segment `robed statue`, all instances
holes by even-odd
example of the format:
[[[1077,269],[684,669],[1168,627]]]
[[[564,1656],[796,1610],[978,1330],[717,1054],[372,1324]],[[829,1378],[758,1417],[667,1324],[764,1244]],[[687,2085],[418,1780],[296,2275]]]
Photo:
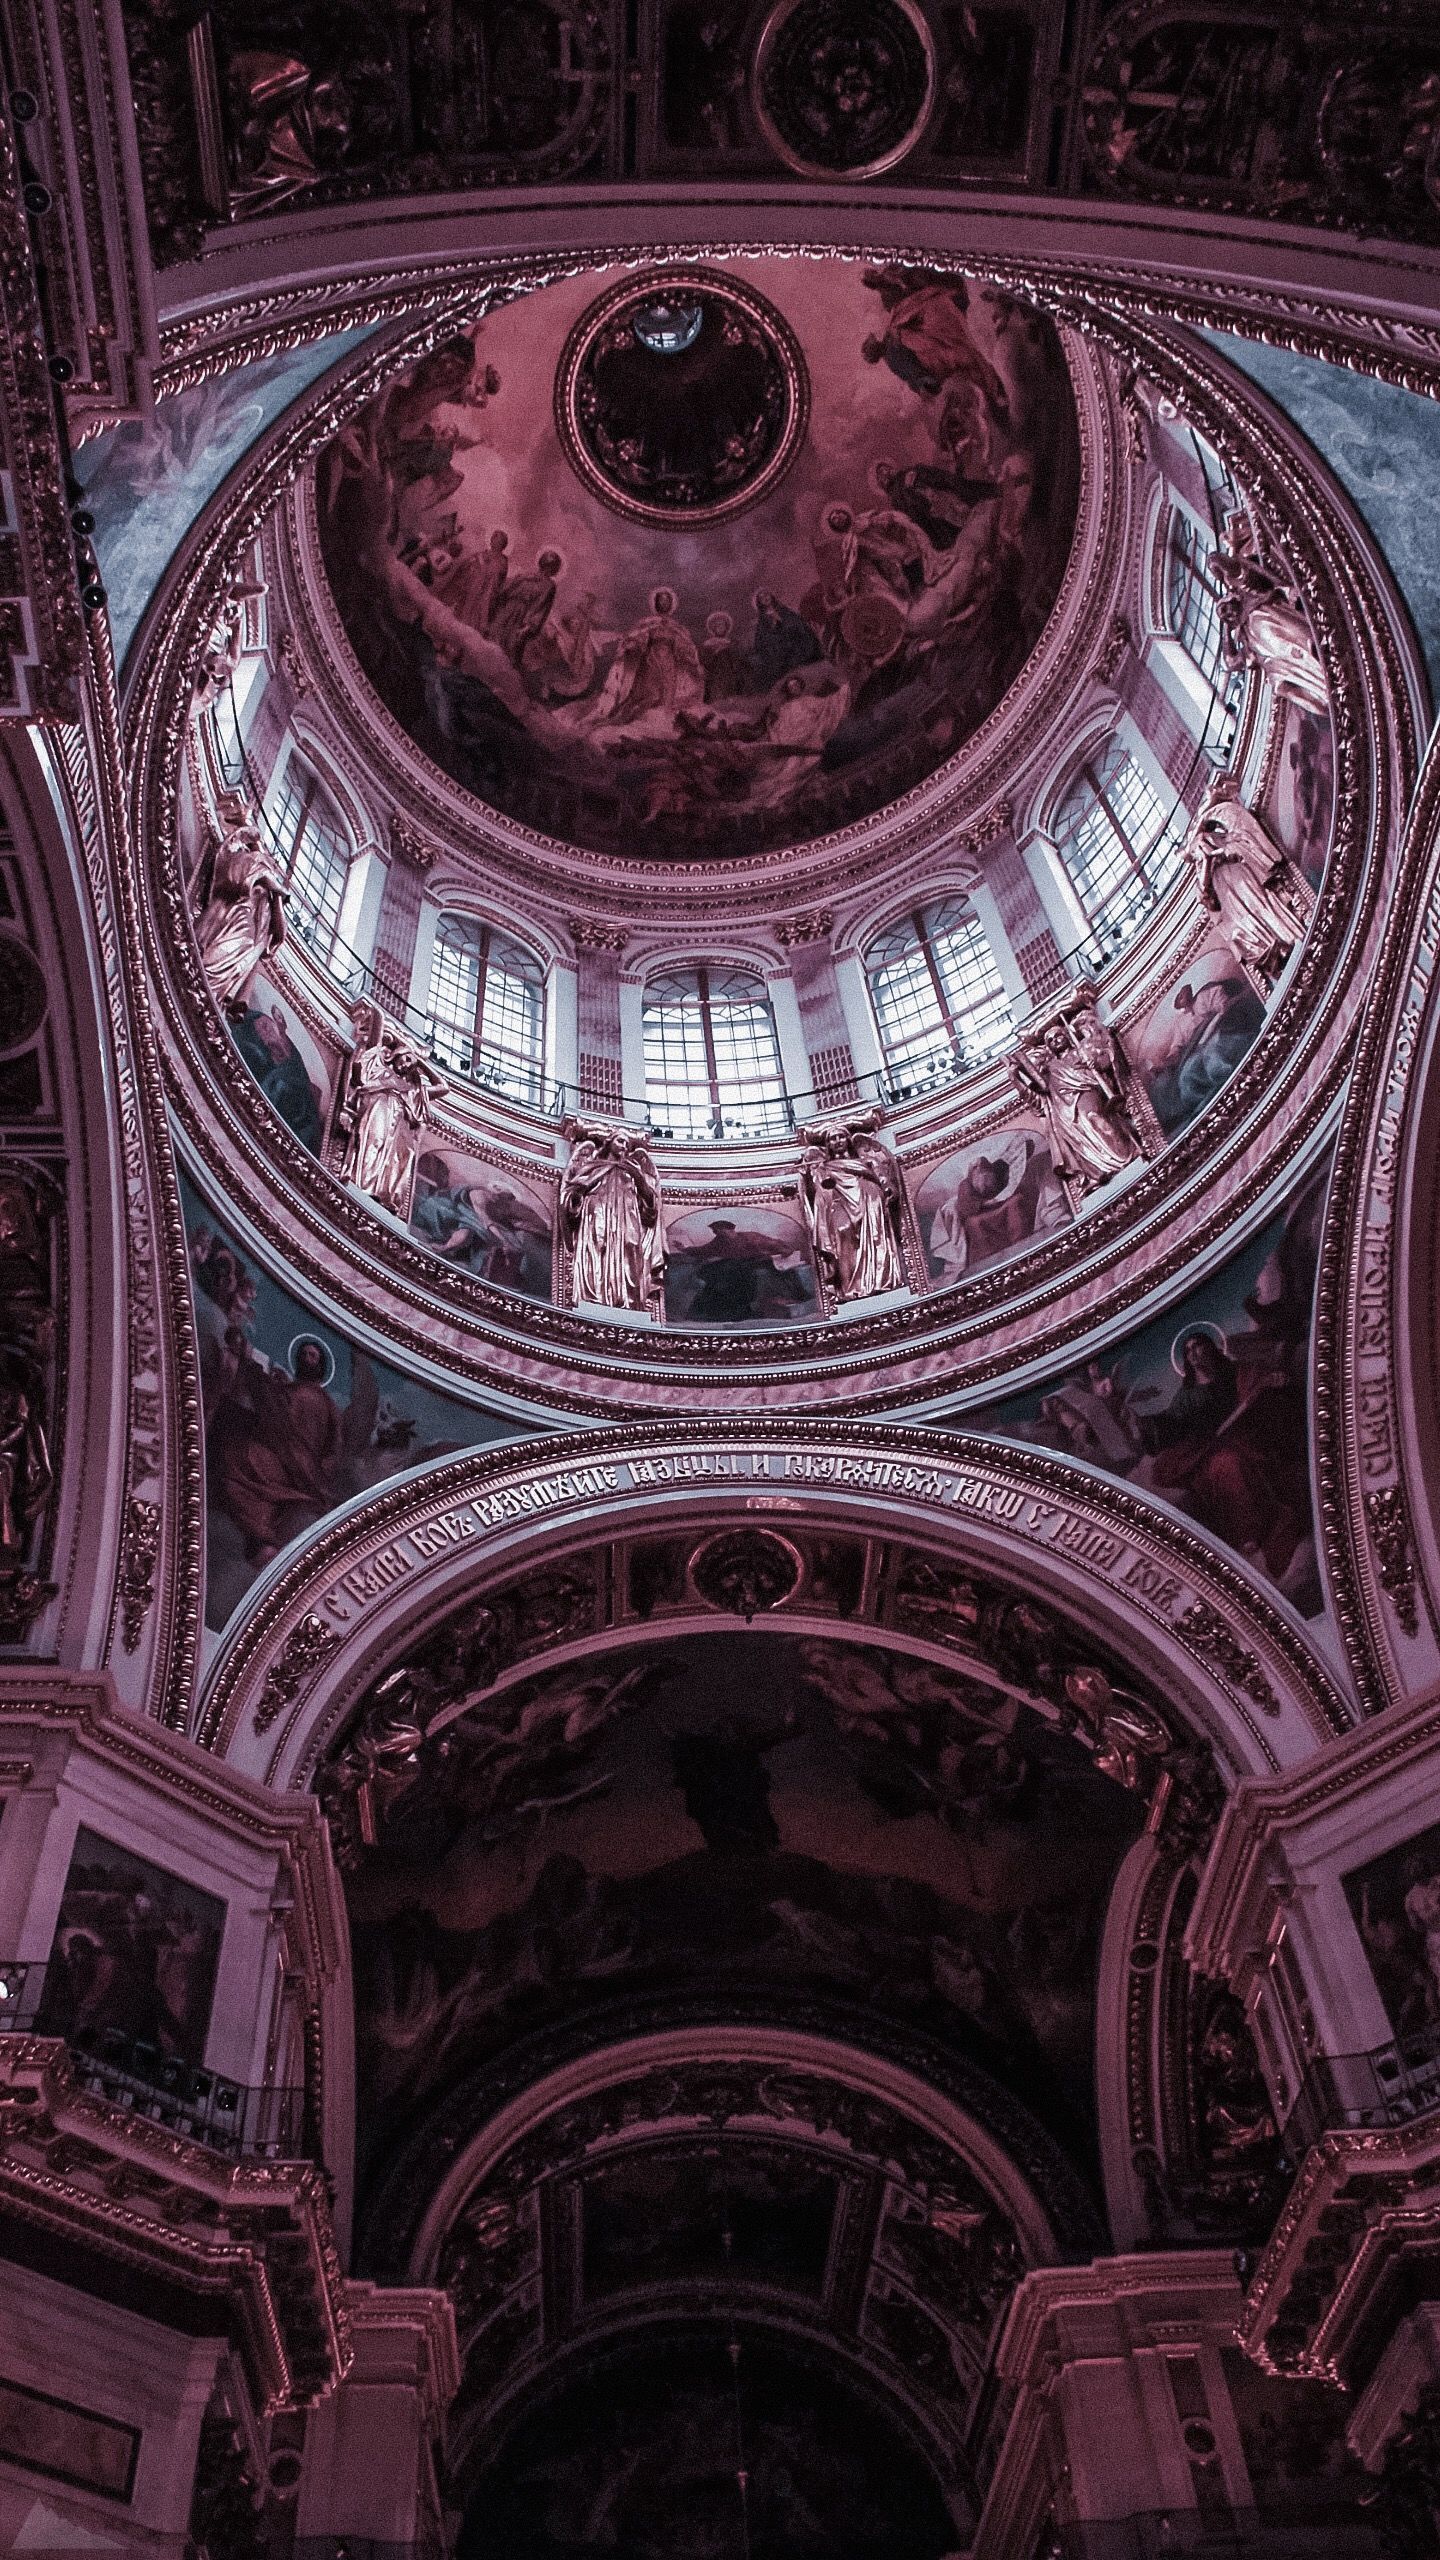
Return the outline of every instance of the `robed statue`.
[[[857,1119],[809,1124],[798,1131],[804,1150],[800,1172],[800,1194],[818,1268],[832,1303],[843,1303],[905,1288],[900,1183],[894,1156],[874,1134],[880,1115],[874,1111]]]
[[[1267,679],[1275,696],[1319,714],[1328,710],[1328,685],[1311,630],[1292,587],[1263,560],[1255,531],[1242,509],[1227,516],[1224,541],[1213,548],[1210,560],[1211,574],[1219,590],[1218,615],[1225,663],[1236,668],[1255,667]]]
[[[419,1133],[426,1121],[428,1101],[447,1090],[444,1079],[417,1046],[371,1003],[362,1001],[350,1009],[357,1042],[343,1069],[336,1124],[342,1142],[339,1169],[343,1177],[401,1220],[409,1217],[414,1186]]]
[[[1011,1072],[1023,1098],[1039,1110],[1046,1124],[1053,1164],[1073,1210],[1086,1195],[1159,1147],[1162,1137],[1152,1109],[1114,1034],[1099,1020],[1094,987],[1082,982],[1060,1012],[1022,1041],[1011,1062]]]
[[[275,855],[266,848],[254,824],[241,820],[230,825],[201,874],[203,895],[196,921],[196,934],[206,979],[223,1010],[232,1017],[244,1015],[257,970],[284,942],[286,885]]]
[[[571,1260],[571,1302],[660,1316],[665,1255],[660,1232],[660,1190],[652,1153],[645,1137],[638,1129],[592,1120],[569,1120],[564,1127],[572,1149],[560,1187],[560,1217]]]
[[[1200,900],[1218,919],[1220,931],[1238,963],[1262,996],[1270,994],[1314,909],[1313,893],[1252,811],[1242,803],[1234,775],[1218,775],[1207,790],[1185,851],[1195,869]]]

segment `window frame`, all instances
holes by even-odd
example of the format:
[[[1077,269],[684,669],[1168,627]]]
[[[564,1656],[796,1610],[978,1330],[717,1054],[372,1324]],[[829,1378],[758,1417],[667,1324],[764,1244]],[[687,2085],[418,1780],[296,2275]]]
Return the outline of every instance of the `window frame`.
[[[1161,792],[1144,758],[1128,740],[1115,732],[1092,738],[1070,764],[1065,780],[1052,798],[1048,830],[1062,873],[1090,941],[1101,946],[1107,959],[1125,948],[1178,877],[1189,819],[1184,799],[1178,792],[1168,813]],[[1111,843],[1119,848],[1119,865],[1111,873],[1111,884],[1094,903],[1083,869],[1072,857],[1073,847],[1094,814],[1099,813]],[[1157,825],[1143,848],[1129,830],[1118,784],[1132,772],[1156,812]],[[1088,792],[1088,809],[1067,829],[1064,817],[1082,783]],[[1121,760],[1112,772],[1104,769],[1113,754]],[[1097,862],[1090,876],[1103,875]]]
[[[939,898],[917,903],[871,934],[860,952],[867,992],[888,1083],[899,1099],[928,1090],[999,1054],[1016,1036],[1015,1010],[990,937],[964,891],[956,890]],[[933,1022],[928,1028],[917,1013],[916,1029],[906,1037],[897,1006],[889,1005],[880,988],[882,971],[902,967],[907,954],[918,957],[921,980],[934,1005]],[[969,1004],[957,1000],[964,988],[964,967],[947,967],[948,949],[963,942],[969,954],[979,954],[988,986]],[[976,1033],[977,1020],[988,1014],[993,1018],[990,1033]],[[896,944],[892,957],[876,958],[881,945]]]
[[[775,1006],[766,977],[750,963],[714,960],[673,962],[650,971],[641,989],[640,1040],[647,1117],[656,1133],[682,1143],[787,1136],[795,1120],[787,1086]],[[739,1037],[716,1037],[723,994],[714,984],[717,978],[753,989],[754,997],[733,1007],[737,1019],[747,1016],[766,1025],[770,1063],[761,1065],[755,1033]],[[678,1043],[668,1045],[658,1027],[668,1018],[682,1028]],[[659,991],[668,985],[693,991],[665,997]],[[743,1080],[744,1066],[751,1066],[751,1079]],[[692,1035],[691,1024],[698,1028],[698,1047]]]
[[[498,1090],[532,1107],[543,1107],[546,1073],[548,971],[543,960],[503,926],[456,908],[438,912],[430,943],[426,999],[429,1046],[441,1065],[477,1084]],[[503,986],[530,989],[527,1035],[517,1040],[503,1036],[508,997],[501,995],[499,1009],[500,1030],[486,1035],[486,1008],[498,978]],[[474,988],[452,1007],[437,1001],[437,978],[468,937],[473,937]],[[503,966],[511,957],[521,965],[515,969]]]
[[[294,928],[298,938],[324,967],[331,968],[341,937],[341,924],[358,850],[348,822],[313,762],[300,749],[292,747],[280,771],[278,792],[270,823],[293,908],[299,907],[306,921],[296,918]],[[320,899],[299,878],[308,837],[325,842],[337,860],[325,865],[325,887]],[[290,810],[295,811],[293,828],[286,834]]]

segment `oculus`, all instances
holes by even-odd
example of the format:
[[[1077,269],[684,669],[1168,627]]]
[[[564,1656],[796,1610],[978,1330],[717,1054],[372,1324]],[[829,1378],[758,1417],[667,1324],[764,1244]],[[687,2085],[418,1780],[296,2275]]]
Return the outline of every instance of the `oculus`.
[[[700,270],[621,283],[585,312],[564,348],[556,383],[556,426],[563,448],[582,480],[608,507],[650,523],[707,524],[757,502],[789,468],[804,432],[809,402],[808,378],[797,339],[773,306],[746,287]]]
[[[933,40],[922,11],[909,0],[780,0],[761,35],[751,86],[756,116],[771,148],[794,170],[816,177],[865,178],[889,169],[914,147],[929,117],[935,94],[936,65]]]

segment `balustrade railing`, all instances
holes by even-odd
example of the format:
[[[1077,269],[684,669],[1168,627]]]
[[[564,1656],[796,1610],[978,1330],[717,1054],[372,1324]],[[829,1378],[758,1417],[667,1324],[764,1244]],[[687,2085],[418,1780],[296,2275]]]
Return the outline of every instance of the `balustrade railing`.
[[[306,2152],[305,2092],[294,2086],[248,2086],[165,2053],[159,2045],[112,2028],[72,2028],[63,2036],[77,2085],[119,2107],[232,2157],[300,2159]],[[47,1967],[43,1963],[0,1962],[0,2034],[60,2035],[44,2014]]]
[[[1360,2054],[1317,2057],[1308,2070],[1282,2127],[1287,2148],[1297,2156],[1328,2130],[1381,2128],[1403,2124],[1440,2107],[1440,2030],[1439,2026]]]

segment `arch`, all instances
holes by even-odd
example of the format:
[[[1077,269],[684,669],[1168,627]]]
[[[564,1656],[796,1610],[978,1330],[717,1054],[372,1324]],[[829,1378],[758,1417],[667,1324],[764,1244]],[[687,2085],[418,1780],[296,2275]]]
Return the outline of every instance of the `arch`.
[[[1191,1732],[1209,1742],[1231,1776],[1289,1766],[1350,1720],[1346,1702],[1294,1620],[1203,1534],[1080,1466],[956,1433],[811,1424],[714,1422],[595,1432],[444,1461],[345,1508],[292,1563],[272,1570],[217,1658],[200,1708],[198,1738],[273,1787],[302,1787],[351,1718],[366,1687],[458,1603],[529,1558],[553,1560],[621,1531],[759,1525],[759,1515],[841,1523],[894,1536],[899,1502],[907,1537],[1053,1609],[1085,1637],[1105,1643],[1168,1699]],[[913,1632],[901,1640],[926,1659],[953,1664],[954,1647]],[[590,1625],[572,1643],[592,1655],[604,1632]],[[563,1661],[570,1645],[547,1641],[546,1660]],[[698,1602],[695,1623],[718,1623]]]
[[[1372,1713],[1432,1688],[1440,1672],[1440,1430],[1435,1338],[1435,1257],[1440,1211],[1440,742],[1432,739],[1406,822],[1397,898],[1339,1134],[1318,1293],[1315,1354],[1318,1503],[1336,1602],[1362,1696]]]

